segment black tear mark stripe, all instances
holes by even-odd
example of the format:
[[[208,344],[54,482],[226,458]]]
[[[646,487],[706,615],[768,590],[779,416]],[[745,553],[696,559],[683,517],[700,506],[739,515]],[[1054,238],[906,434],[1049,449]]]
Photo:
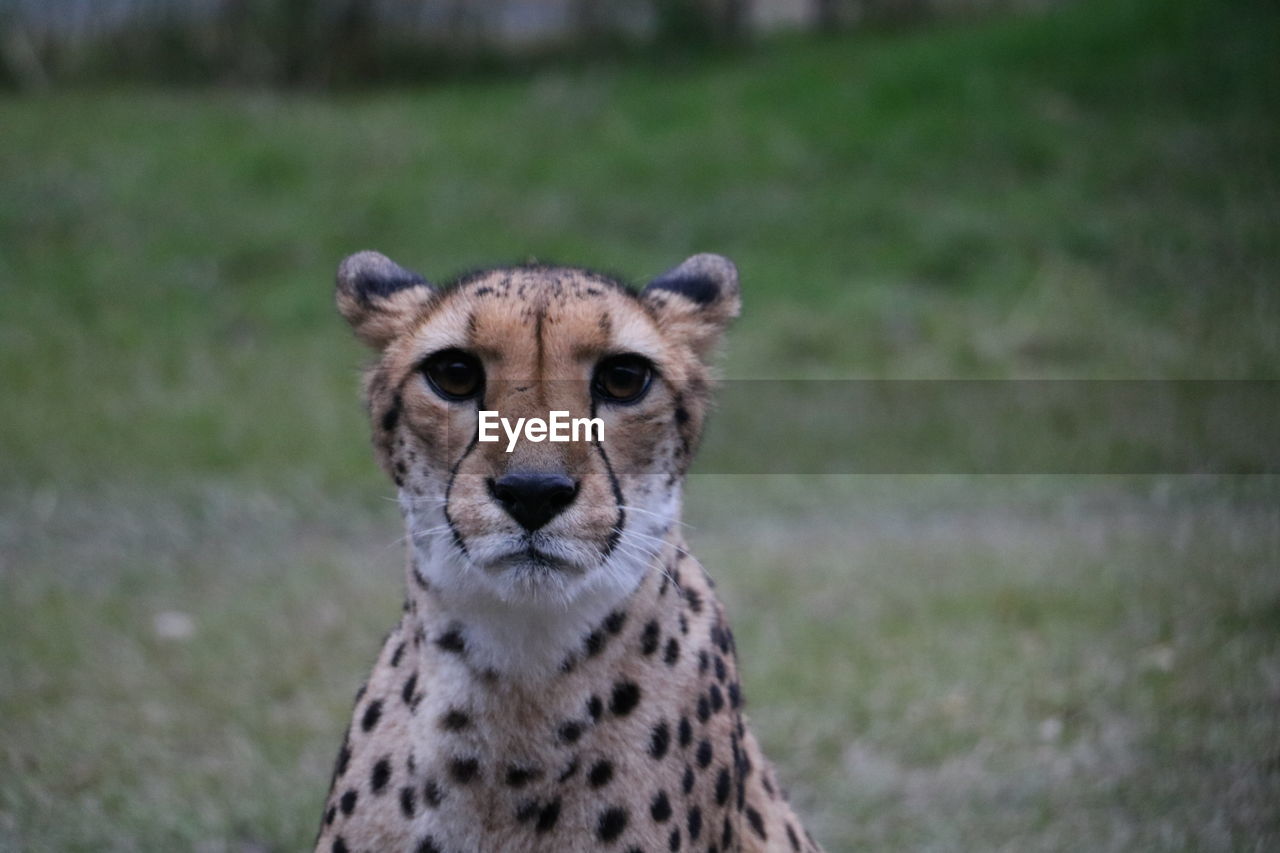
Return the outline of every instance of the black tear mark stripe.
[[[455,545],[465,557],[470,558],[464,541],[453,520],[449,511],[449,505],[452,488],[459,470],[461,466],[478,445],[478,424],[476,431],[473,435],[466,449],[450,471],[444,497],[443,513]],[[480,407],[484,406],[483,400]]]
[[[624,500],[621,492],[620,485],[607,454],[600,442],[595,442],[594,446],[599,453],[606,470],[618,513],[616,522],[612,526],[603,556],[605,559],[609,558],[617,546],[624,531],[627,517],[623,506]],[[592,414],[594,418],[594,407]]]
[[[614,471],[610,460],[603,446],[603,433],[599,438],[591,438],[591,444],[598,452],[604,465],[618,512],[617,520],[611,527],[602,559],[608,559],[617,546],[619,542],[626,523],[626,513],[622,506],[624,501],[619,482]],[[593,396],[590,404],[589,417],[593,418],[597,417],[598,402]]]

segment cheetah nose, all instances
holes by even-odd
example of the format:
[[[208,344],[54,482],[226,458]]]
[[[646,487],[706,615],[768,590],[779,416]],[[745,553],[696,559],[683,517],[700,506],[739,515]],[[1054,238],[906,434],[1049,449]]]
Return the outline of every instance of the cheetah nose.
[[[490,493],[518,523],[528,531],[532,532],[542,527],[572,503],[578,491],[578,484],[570,477],[560,474],[533,472],[512,472],[489,482]]]

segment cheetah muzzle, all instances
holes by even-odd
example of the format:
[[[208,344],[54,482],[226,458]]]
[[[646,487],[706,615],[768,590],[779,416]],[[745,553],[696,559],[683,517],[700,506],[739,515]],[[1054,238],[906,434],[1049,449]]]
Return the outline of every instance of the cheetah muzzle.
[[[678,530],[683,482],[700,436],[709,401],[712,351],[741,306],[736,268],[720,255],[696,255],[638,291],[590,270],[531,265],[482,271],[438,287],[375,252],[347,257],[337,275],[337,305],[360,339],[379,354],[364,380],[377,460],[395,482],[408,536],[406,608],[360,692],[336,764],[316,849],[327,851],[538,851],[817,850],[788,804],[744,717],[733,635],[706,572],[687,550]],[[496,411],[506,418],[546,418],[553,410],[600,422],[600,433],[574,441],[478,441],[480,411]]]

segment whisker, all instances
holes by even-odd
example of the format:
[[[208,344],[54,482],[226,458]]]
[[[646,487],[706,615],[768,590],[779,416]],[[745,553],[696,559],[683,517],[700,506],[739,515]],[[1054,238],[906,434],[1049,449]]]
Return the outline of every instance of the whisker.
[[[691,529],[697,529],[690,525],[677,519],[671,518],[663,514],[642,508],[629,505],[618,504],[618,508],[631,512],[636,512],[646,514],[658,518],[667,523],[673,523]]]

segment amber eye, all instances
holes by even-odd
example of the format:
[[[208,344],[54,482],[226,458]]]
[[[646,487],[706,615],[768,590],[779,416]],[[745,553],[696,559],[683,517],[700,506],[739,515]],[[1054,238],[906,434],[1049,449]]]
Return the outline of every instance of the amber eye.
[[[447,400],[460,401],[475,397],[482,391],[484,384],[484,371],[479,359],[473,355],[458,349],[448,349],[436,353],[428,357],[423,364],[422,370],[429,384],[438,395]]]
[[[653,372],[652,366],[648,360],[638,355],[626,354],[606,358],[597,365],[592,384],[593,392],[598,398],[615,403],[632,403],[640,399],[649,388]]]

